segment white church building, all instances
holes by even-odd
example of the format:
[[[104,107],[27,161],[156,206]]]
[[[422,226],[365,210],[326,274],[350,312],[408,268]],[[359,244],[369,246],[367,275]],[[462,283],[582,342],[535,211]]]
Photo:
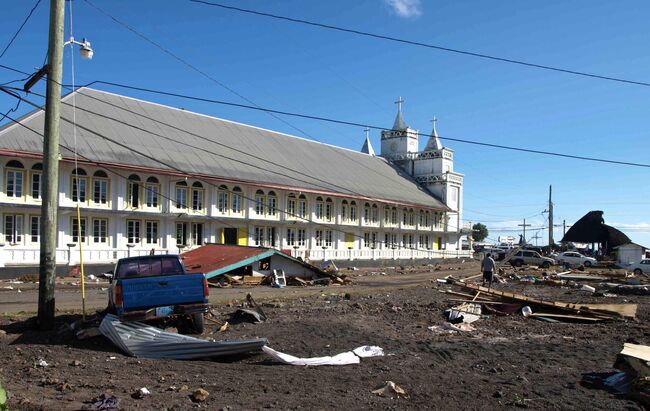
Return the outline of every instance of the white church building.
[[[367,135],[361,153],[268,130],[93,89],[81,87],[75,94],[76,139],[73,132],[72,93],[62,97],[57,264],[78,264],[80,247],[86,264],[108,264],[122,257],[155,253],[176,253],[210,243],[273,247],[312,261],[325,259],[344,260],[454,258],[469,255],[461,249],[461,237],[468,233],[462,223],[463,175],[453,171],[454,151],[441,145],[435,127],[421,152],[418,131],[408,126],[403,118],[401,97],[393,128],[381,132],[381,152],[376,156]],[[0,266],[33,266],[39,263],[41,192],[44,111],[38,110],[0,128],[0,210],[2,217],[0,244]],[[81,219],[77,219],[77,204],[81,210]]]

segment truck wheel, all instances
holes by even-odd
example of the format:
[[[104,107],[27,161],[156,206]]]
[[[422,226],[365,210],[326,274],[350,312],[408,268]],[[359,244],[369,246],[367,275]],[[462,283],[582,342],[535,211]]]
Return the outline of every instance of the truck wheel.
[[[640,275],[642,274],[642,270],[638,268],[634,270],[634,274],[636,275]]]
[[[592,266],[592,262],[590,261],[585,261],[584,264],[585,267],[590,267]]]
[[[192,328],[192,333],[197,334],[202,334],[204,331],[204,317],[203,313],[196,313],[191,315],[191,321],[192,325],[191,330]]]
[[[518,267],[522,267],[523,265],[523,261],[521,260],[516,260],[515,259],[514,266]]]
[[[542,263],[541,267],[545,269],[549,268],[551,266],[550,262],[546,261]]]

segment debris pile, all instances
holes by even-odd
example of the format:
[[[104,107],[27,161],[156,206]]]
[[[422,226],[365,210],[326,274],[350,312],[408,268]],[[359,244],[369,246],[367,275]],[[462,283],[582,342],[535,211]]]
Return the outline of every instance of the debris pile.
[[[462,304],[449,310],[448,318],[451,323],[454,318],[458,318],[461,311],[471,310],[471,312],[462,312],[462,317],[474,318],[482,313],[489,314],[508,315],[523,311],[526,317],[552,322],[584,322],[588,323],[622,319],[632,319],[636,317],[637,304],[605,304],[583,303],[571,303],[555,301],[548,301],[511,292],[501,291],[457,280],[450,277],[447,282],[461,288],[462,292],[451,290],[444,290],[448,294],[464,298],[462,299],[455,298],[450,301]],[[476,306],[481,307],[481,312],[477,310]]]

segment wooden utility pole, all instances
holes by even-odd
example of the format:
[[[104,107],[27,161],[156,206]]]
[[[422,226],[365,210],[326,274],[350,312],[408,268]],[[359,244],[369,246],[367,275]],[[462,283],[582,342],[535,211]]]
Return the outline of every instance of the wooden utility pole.
[[[518,224],[518,226],[523,227],[523,240],[525,245],[527,243],[526,236],[526,227],[528,227],[532,225],[530,224],[526,224],[526,219],[523,219],[523,224]]]
[[[550,184],[549,189],[549,197],[548,210],[549,224],[548,222],[549,232],[548,236],[549,240],[549,253],[553,252],[552,251],[552,247],[554,243],[553,236],[553,214],[552,191],[552,187]]]
[[[48,46],[48,73],[47,80],[43,156],[43,183],[41,217],[38,323],[41,329],[52,329],[54,325],[55,303],[54,293],[56,269],[56,251],[58,228],[58,199],[59,153],[60,111],[64,25],[64,0],[51,0],[50,5],[49,37]]]

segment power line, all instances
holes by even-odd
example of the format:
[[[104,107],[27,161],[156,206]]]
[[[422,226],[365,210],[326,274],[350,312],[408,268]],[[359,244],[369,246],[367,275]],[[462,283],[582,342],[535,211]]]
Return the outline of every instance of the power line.
[[[376,130],[386,130],[386,128],[377,125],[341,120],[319,116],[298,113],[271,109],[257,106],[253,106],[219,100],[193,96],[184,95],[179,93],[157,90],[118,83],[99,80],[87,84],[86,87],[96,84],[101,84],[168,96],[196,101],[229,106],[267,112],[319,121],[330,122],[338,124],[358,127],[369,128]],[[573,159],[631,166],[639,167],[650,168],[650,164],[613,160],[555,152],[503,145],[443,136],[439,136],[440,139],[468,144],[514,151]],[[417,132],[417,136],[428,137],[430,135]]]
[[[256,107],[260,107],[255,102],[241,94],[224,83],[218,80],[209,74],[174,53],[160,44],[148,37],[131,26],[123,22],[93,3],[89,0],[85,0],[86,3],[115,22],[116,23],[130,31],[142,39],[151,44],[160,50],[194,71],[240,98]],[[283,119],[275,115],[271,112],[266,113],[300,133],[313,139],[307,132],[297,127]]]
[[[35,4],[32,8],[29,13],[26,17],[23,22],[18,29],[9,42],[0,54],[1,59],[13,43],[14,41],[20,33],[36,9],[39,5],[41,1],[42,0],[37,0]]]
[[[253,105],[249,105],[195,96],[191,96],[179,93],[153,89],[113,82],[100,80],[95,80],[81,87],[89,87],[95,84],[101,84],[133,90],[162,95],[195,101],[228,106],[241,108],[289,116],[338,124],[372,129],[377,130],[386,130],[386,128],[381,126],[363,123],[341,120],[325,117],[305,114],[272,109]],[[638,167],[646,168],[650,168],[650,164],[606,159],[594,157],[574,155],[565,153],[555,152],[518,147],[443,136],[438,136],[439,139],[450,141],[493,148],[543,155],[580,160]],[[17,72],[29,75],[28,73],[0,64],[1,67]],[[417,135],[423,137],[428,137],[430,135],[418,132]],[[13,88],[15,91],[20,89]]]
[[[540,69],[591,78],[629,84],[644,86],[649,87],[650,83],[608,76],[568,69],[534,63],[470,51],[440,46],[422,42],[405,39],[347,28],[325,24],[307,20],[272,14],[264,12],[200,0],[188,0],[192,2],[234,11],[265,17],[333,30],[368,37],[437,50],[495,61]]]

